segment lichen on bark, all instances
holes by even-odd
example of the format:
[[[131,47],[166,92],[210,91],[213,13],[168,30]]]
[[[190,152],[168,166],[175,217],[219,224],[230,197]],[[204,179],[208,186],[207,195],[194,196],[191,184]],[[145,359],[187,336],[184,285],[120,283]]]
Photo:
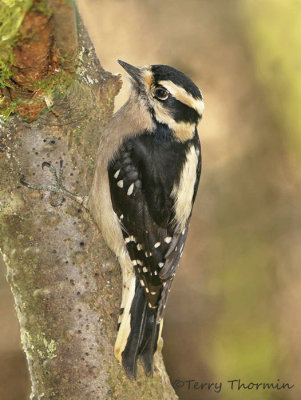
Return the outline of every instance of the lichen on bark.
[[[82,399],[177,399],[169,383],[160,353],[157,359],[154,379],[146,378],[140,369],[138,381],[129,381],[113,355],[121,288],[121,278],[119,268],[87,211],[71,200],[66,199],[60,207],[53,207],[57,202],[53,193],[30,190],[20,184],[20,178],[24,175],[27,181],[44,185],[51,182],[52,175],[41,167],[45,161],[58,168],[61,159],[64,167],[64,183],[70,191],[83,195],[87,194],[92,180],[98,144],[102,129],[113,112],[114,98],[120,88],[120,79],[103,70],[97,58],[87,33],[79,17],[76,22],[73,3],[58,0],[48,2],[53,13],[45,26],[52,27],[45,36],[45,46],[51,43],[51,52],[43,51],[43,55],[56,54],[58,73],[42,74],[45,87],[40,90],[45,95],[49,83],[51,90],[51,101],[41,113],[30,114],[33,108],[32,101],[27,101],[30,118],[26,118],[19,112],[10,117],[0,127],[0,247],[7,269],[7,275],[14,297],[20,326],[22,343],[27,357],[32,385],[31,399],[77,400]],[[41,78],[40,72],[25,67],[21,74],[17,67],[18,87],[15,93],[16,101]],[[19,28],[37,23],[36,17],[32,17],[33,10],[29,8]],[[29,44],[16,33],[15,49]]]

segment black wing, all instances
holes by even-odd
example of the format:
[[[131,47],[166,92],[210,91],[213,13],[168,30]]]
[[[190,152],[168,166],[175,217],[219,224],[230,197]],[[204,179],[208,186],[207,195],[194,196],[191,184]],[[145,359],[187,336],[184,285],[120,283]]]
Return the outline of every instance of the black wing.
[[[186,225],[186,229],[179,233],[177,227],[173,222],[174,218],[174,201],[171,195],[173,185],[179,181],[183,165],[186,159],[186,150],[191,143],[186,145],[170,141],[160,142],[155,140],[147,133],[136,138],[127,140],[109,166],[109,178],[112,202],[114,210],[118,217],[121,225],[124,239],[135,271],[145,292],[149,307],[154,308],[160,307],[158,314],[162,315],[173,277],[180,260],[187,234],[188,219]],[[200,162],[198,168],[198,181],[200,169]],[[195,182],[195,192],[199,183]]]

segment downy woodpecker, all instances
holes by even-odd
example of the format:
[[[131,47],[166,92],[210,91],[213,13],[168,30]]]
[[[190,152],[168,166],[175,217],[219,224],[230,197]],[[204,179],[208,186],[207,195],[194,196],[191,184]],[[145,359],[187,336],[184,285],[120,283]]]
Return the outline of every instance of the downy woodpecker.
[[[182,254],[186,238],[193,205],[197,191],[201,168],[201,151],[197,128],[198,123],[202,116],[204,105],[201,91],[185,74],[169,66],[163,65],[154,65],[138,68],[122,61],[118,62],[130,76],[131,88],[130,97],[124,106],[116,112],[107,126],[102,137],[98,153],[94,180],[88,200],[88,206],[101,229],[105,241],[116,255],[122,268],[123,280],[122,300],[119,321],[119,328],[115,348],[115,354],[129,377],[136,377],[137,362],[139,358],[147,375],[153,375],[153,356],[161,336],[163,317],[170,288]]]

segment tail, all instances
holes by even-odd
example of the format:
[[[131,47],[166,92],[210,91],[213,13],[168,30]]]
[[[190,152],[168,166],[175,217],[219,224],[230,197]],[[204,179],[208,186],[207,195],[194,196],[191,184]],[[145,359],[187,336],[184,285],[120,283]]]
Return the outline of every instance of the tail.
[[[132,281],[129,287],[135,288],[134,292],[130,290],[128,294],[125,293],[128,299],[121,301],[125,306],[121,317],[121,321],[115,346],[115,354],[121,363],[129,378],[136,378],[137,374],[137,361],[139,357],[147,375],[153,375],[153,358],[161,332],[161,327],[162,323],[157,323],[157,309],[150,308],[147,303],[144,291],[139,281],[136,277],[132,277]]]

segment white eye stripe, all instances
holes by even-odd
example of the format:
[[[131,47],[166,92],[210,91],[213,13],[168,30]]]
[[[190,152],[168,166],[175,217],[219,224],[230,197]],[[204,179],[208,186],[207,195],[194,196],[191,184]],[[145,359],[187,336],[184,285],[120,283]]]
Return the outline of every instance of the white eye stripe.
[[[160,81],[157,83],[165,87],[172,95],[174,97],[178,100],[192,108],[193,108],[197,111],[200,116],[203,114],[204,110],[204,103],[202,99],[198,99],[194,98],[191,94],[187,93],[185,89],[183,87],[179,86],[172,82],[173,81],[167,80],[169,81]]]

